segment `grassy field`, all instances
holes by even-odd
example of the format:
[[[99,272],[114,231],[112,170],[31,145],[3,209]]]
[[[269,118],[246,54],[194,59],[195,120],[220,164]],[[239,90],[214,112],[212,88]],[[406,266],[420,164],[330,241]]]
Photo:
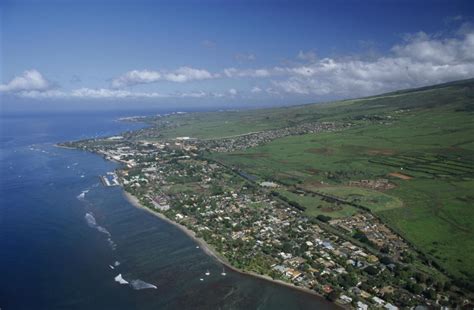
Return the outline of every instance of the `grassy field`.
[[[356,124],[352,128],[334,133],[312,134],[282,138],[265,145],[239,152],[213,154],[209,156],[238,168],[263,180],[273,180],[287,187],[299,186],[354,201],[369,208],[398,232],[454,275],[474,279],[474,181],[474,81],[459,84],[394,94],[380,97],[348,101],[320,106],[305,106],[286,110],[289,119],[303,109],[307,110],[306,119],[318,118],[322,120],[348,121]],[[327,214],[334,217],[347,216],[356,211],[349,208],[332,210],[324,206],[317,197],[300,196],[290,192],[283,192],[286,196],[307,207],[307,215]],[[349,181],[386,178],[397,187],[383,192],[346,186]],[[283,117],[277,109],[267,113],[273,117]],[[252,118],[262,117],[259,110]]]
[[[297,202],[302,206],[306,208],[305,213],[309,216],[327,215],[333,218],[345,217],[350,216],[356,214],[359,210],[355,207],[344,205],[339,205],[332,203],[326,201],[317,196],[299,194],[288,191],[288,190],[281,189],[277,191],[282,195],[286,197],[291,201]]]
[[[162,120],[158,120],[158,139],[187,136],[204,139],[219,138],[290,126],[307,122],[333,121],[342,124],[353,124],[349,128],[339,132],[311,134],[281,138],[262,146],[232,153],[215,153],[208,156],[255,176],[260,180],[269,180],[281,183],[280,193],[306,207],[308,216],[323,214],[334,217],[347,216],[357,211],[348,206],[335,206],[311,195],[298,195],[288,190],[300,187],[319,192],[324,192],[366,206],[418,248],[435,260],[452,275],[474,279],[474,79],[352,100],[269,109],[176,115],[165,118],[172,126],[160,127]],[[395,187],[383,192],[365,188],[348,187],[349,181],[372,180],[380,178],[388,179]]]

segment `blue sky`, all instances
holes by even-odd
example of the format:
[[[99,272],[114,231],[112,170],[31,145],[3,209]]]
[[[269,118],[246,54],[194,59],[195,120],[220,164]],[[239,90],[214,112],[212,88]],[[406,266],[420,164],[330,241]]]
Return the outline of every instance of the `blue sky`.
[[[111,102],[126,104],[164,105],[168,104],[246,106],[303,103],[370,95],[396,89],[426,85],[458,79],[474,77],[474,52],[473,1],[194,1],[6,1],[1,3],[2,54],[0,90],[3,105],[15,105],[41,103],[105,104]]]

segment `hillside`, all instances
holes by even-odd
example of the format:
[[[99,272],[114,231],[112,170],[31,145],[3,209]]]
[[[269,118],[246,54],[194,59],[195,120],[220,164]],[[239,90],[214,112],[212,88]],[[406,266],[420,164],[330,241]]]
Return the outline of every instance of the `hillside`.
[[[309,217],[321,214],[336,218],[352,215],[355,211],[346,206],[331,207],[317,197],[306,195],[292,196],[295,188],[329,194],[354,202],[368,208],[429,258],[448,273],[458,278],[474,279],[474,196],[472,192],[474,185],[474,79],[433,86],[395,92],[361,99],[270,109],[173,115],[164,119],[148,120],[158,126],[159,133],[145,130],[139,138],[169,138],[183,136],[205,139],[228,137],[313,122],[332,122],[351,125],[342,131],[282,137],[264,145],[235,152],[205,155],[254,176],[260,180],[273,181],[282,185],[280,193],[303,204]],[[373,186],[379,179],[391,185],[380,188]]]

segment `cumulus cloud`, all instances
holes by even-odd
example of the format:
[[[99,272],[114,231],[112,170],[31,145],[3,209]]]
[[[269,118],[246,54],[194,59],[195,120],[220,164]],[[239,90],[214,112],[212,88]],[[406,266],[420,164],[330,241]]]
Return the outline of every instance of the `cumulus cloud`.
[[[408,37],[406,44],[396,45],[392,49],[398,57],[405,57],[415,61],[427,63],[432,63],[436,65],[446,65],[470,62],[474,61],[474,33],[468,33],[463,40],[454,38],[439,40],[430,38],[430,36],[423,32],[418,33]]]
[[[137,98],[162,98],[167,96],[160,93],[154,92],[132,92],[125,90],[121,90],[101,88],[97,89],[89,88],[80,88],[69,91],[52,90],[44,91],[39,91],[35,90],[29,91],[24,91],[17,93],[21,97],[35,99],[46,99],[65,98],[88,99],[104,99]]]
[[[191,67],[182,67],[172,72],[168,73],[164,75],[165,79],[166,80],[176,82],[185,82],[193,80],[198,80],[211,79],[219,76],[214,74],[213,74],[207,71],[208,70],[189,68]]]
[[[46,91],[52,87],[51,83],[46,79],[45,79],[41,73],[34,69],[24,71],[22,75],[14,77],[11,81],[6,84],[0,84],[0,91],[5,92],[35,91]]]
[[[55,90],[39,91],[35,90],[29,91],[23,91],[16,93],[17,96],[32,99],[61,99],[65,98],[70,99],[148,99],[171,98],[213,98],[232,97],[238,94],[236,90],[232,89],[225,93],[204,91],[201,90],[185,92],[176,92],[167,94],[156,92],[135,92],[126,90],[101,88],[80,88],[67,91]]]
[[[224,75],[229,78],[241,78],[248,77],[259,78],[268,77],[272,74],[271,73],[269,69],[239,69],[235,68],[231,67],[233,68],[227,68],[223,70]]]
[[[466,22],[450,37],[438,35],[434,36],[421,32],[407,36],[383,55],[379,54],[370,58],[354,57],[333,57],[317,58],[313,51],[300,51],[296,56],[295,62],[280,66],[253,68],[226,68],[216,74],[203,69],[184,67],[169,71],[134,70],[112,79],[111,88],[82,88],[64,91],[56,89],[37,70],[29,70],[14,78],[10,82],[0,85],[0,91],[30,98],[159,98],[163,97],[180,98],[208,98],[245,96],[245,91],[225,88],[217,91],[185,91],[178,90],[173,93],[165,94],[154,92],[134,92],[124,88],[129,86],[166,81],[180,83],[218,78],[235,79],[247,79],[259,85],[250,87],[246,92],[256,96],[268,95],[289,97],[294,95],[315,96],[329,96],[335,98],[364,96],[399,89],[421,86],[474,77],[474,27]]]
[[[305,95],[355,96],[368,95],[398,89],[414,87],[474,77],[474,32],[466,33],[460,37],[450,38],[436,38],[421,32],[405,38],[404,42],[393,47],[390,54],[369,60],[363,60],[355,58],[324,58],[312,63],[305,65],[290,67],[276,67],[271,70],[271,74],[274,78],[272,85],[277,89],[286,93]],[[276,79],[276,75],[285,75],[284,79]]]
[[[161,71],[139,70],[133,70],[113,79],[112,84],[112,88],[120,88],[142,84],[147,84],[162,81],[168,81],[181,83],[196,80],[201,80],[210,79],[218,77],[218,74],[213,74],[206,70],[187,67],[181,67],[173,71]]]
[[[132,92],[124,90],[105,89],[103,88],[97,89],[82,88],[71,91],[70,96],[78,98],[155,98],[166,97],[160,93],[154,92]]]
[[[138,71],[140,70],[132,70],[112,80],[112,87],[119,88],[127,86],[131,86],[139,84],[143,84],[152,83],[161,80],[162,76],[160,72],[144,70]]]

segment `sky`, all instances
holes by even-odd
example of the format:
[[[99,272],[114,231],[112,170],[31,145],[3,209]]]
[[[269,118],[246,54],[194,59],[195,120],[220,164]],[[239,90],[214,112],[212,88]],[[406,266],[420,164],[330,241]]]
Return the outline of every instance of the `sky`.
[[[3,0],[0,4],[1,38],[0,61],[0,97],[2,109],[34,110],[46,107],[72,109],[170,106],[221,107],[254,107],[319,102],[372,95],[394,90],[421,86],[474,77],[474,1],[420,1],[371,0],[363,1],[222,1],[67,1],[19,1]]]

